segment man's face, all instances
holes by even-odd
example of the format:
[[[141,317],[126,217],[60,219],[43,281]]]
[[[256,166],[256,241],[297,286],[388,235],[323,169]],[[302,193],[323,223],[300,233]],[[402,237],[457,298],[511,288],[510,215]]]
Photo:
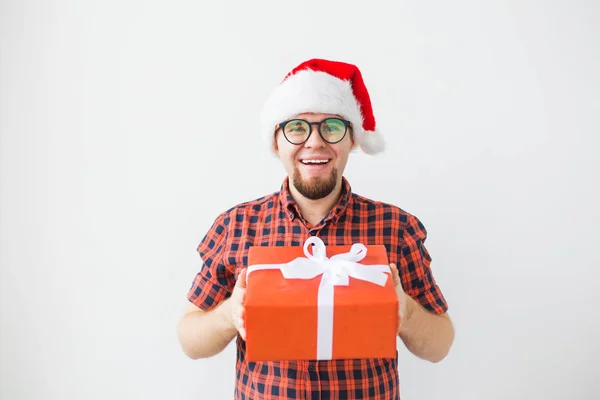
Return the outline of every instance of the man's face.
[[[282,130],[278,128],[275,134],[275,148],[287,172],[291,182],[301,195],[312,200],[323,198],[330,194],[341,180],[348,159],[349,153],[354,145],[350,126],[345,136],[340,142],[334,144],[326,143],[319,134],[317,125],[312,125],[312,132],[308,140],[302,144],[295,145],[286,140]],[[339,117],[338,115],[305,113],[294,116],[310,122],[318,122],[331,117]],[[307,160],[327,160],[325,164],[318,164]]]

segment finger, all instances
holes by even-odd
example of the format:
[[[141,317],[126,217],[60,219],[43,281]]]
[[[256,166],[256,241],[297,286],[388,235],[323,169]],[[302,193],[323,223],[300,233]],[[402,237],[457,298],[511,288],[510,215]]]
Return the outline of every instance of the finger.
[[[239,316],[236,320],[236,327],[241,337],[245,340],[246,335],[245,324],[244,320],[242,316]]]
[[[245,268],[243,268],[240,273],[238,277],[238,279],[236,283],[237,286],[243,289],[246,289],[247,285],[247,269]]]
[[[241,318],[245,313],[245,308],[243,304],[238,304],[234,306],[233,311],[233,316]]]
[[[244,326],[245,316],[245,307],[241,306],[237,306],[239,307],[236,307],[233,313],[233,318],[235,326],[239,329],[240,328]]]
[[[241,325],[241,320],[238,315],[235,315],[233,318],[235,328],[238,330],[240,329]]]
[[[393,263],[389,265],[391,266],[393,280],[394,286],[398,286],[401,283],[398,270],[396,264]]]

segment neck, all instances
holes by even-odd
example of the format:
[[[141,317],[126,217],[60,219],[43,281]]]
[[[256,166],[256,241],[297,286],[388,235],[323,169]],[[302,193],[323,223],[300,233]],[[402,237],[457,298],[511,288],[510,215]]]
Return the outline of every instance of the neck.
[[[290,192],[298,207],[302,215],[307,221],[313,225],[318,224],[329,212],[338,201],[341,194],[342,187],[340,179],[336,184],[336,186],[330,194],[323,198],[315,200],[307,198],[300,194],[290,180],[290,184],[289,186]]]

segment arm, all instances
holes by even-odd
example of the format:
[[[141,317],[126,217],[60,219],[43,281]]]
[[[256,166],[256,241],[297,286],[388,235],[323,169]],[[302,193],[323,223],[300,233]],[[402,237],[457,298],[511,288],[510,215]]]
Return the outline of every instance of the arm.
[[[396,266],[392,263],[392,269],[394,281],[399,300],[399,307],[400,321],[398,333],[403,342],[411,353],[423,359],[433,362],[438,362],[444,359],[449,351],[454,339],[454,330],[453,325],[447,313],[438,315],[428,311],[410,296],[404,293]]]
[[[423,359],[433,362],[438,362],[446,357],[454,340],[454,327],[447,313],[448,306],[441,291],[436,283],[431,270],[431,258],[424,244],[427,236],[427,230],[416,217],[409,215],[401,235],[402,241],[399,247],[399,265],[392,264],[393,277],[399,302],[399,322],[398,334],[410,352]]]
[[[233,266],[227,265],[224,261],[229,246],[227,242],[229,217],[228,213],[222,213],[217,218],[196,249],[202,259],[202,267],[188,292],[188,301],[177,327],[177,337],[184,353],[192,359],[210,357],[219,353],[229,344],[236,334],[235,313],[240,313],[240,306],[245,289],[245,282],[236,282]]]
[[[219,353],[231,342],[237,332],[230,315],[230,301],[228,298],[216,308],[210,311],[203,311],[191,303],[188,304],[180,321],[178,327],[178,339],[184,353],[190,358],[195,359],[210,357]]]
[[[454,328],[448,314],[437,315],[429,312],[413,299],[407,296],[408,302],[408,311],[402,324],[399,335],[408,349],[410,351],[417,356],[432,362],[438,362],[444,359],[449,351],[454,339]]]
[[[192,359],[204,358],[213,356],[224,350],[238,332],[245,338],[245,332],[243,324],[244,311],[243,302],[245,295],[245,268],[237,281],[231,296],[222,302],[215,308],[207,312],[189,302],[177,327],[178,339],[184,353]]]

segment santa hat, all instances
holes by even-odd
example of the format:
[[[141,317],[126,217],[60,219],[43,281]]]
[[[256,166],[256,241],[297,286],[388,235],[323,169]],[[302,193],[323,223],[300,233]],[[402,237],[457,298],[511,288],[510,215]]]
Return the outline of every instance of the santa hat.
[[[273,147],[274,133],[278,124],[299,114],[308,112],[317,113],[336,114],[351,122],[355,141],[366,154],[376,154],[382,152],[385,146],[383,137],[377,129],[369,96],[359,69],[354,65],[346,63],[319,59],[312,59],[299,65],[289,72],[282,82],[271,94],[265,103],[261,117],[261,133],[271,150]]]

